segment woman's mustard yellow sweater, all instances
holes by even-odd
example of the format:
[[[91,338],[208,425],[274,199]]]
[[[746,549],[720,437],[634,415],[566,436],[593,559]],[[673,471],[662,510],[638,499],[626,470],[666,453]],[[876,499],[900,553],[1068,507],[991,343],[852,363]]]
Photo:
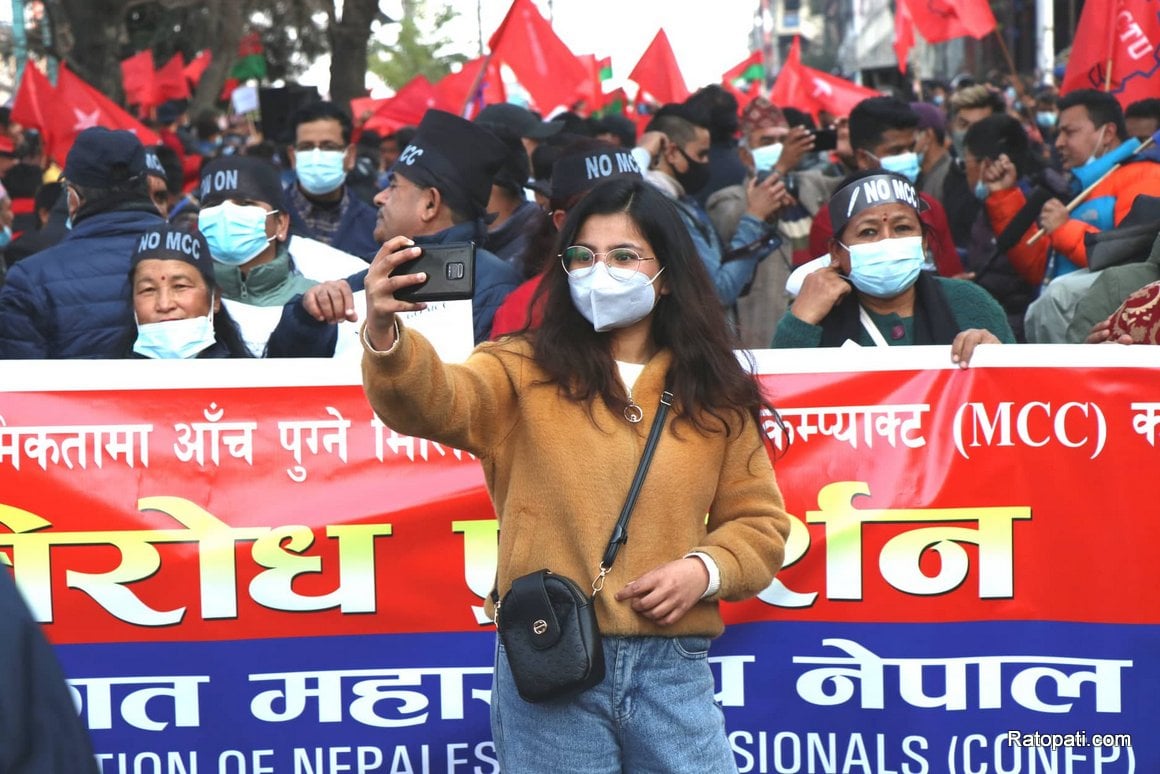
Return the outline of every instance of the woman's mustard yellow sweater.
[[[672,353],[662,350],[647,364],[632,390],[632,398],[644,411],[643,421],[634,425],[598,398],[592,407],[564,398],[532,359],[530,343],[519,338],[481,344],[464,364],[443,364],[422,334],[401,327],[398,344],[390,353],[365,352],[362,365],[364,388],[375,412],[393,430],[468,451],[480,458],[500,526],[497,587],[502,597],[514,578],[545,568],[569,577],[586,589],[593,578],[637,467],[659,399]],[[620,636],[717,636],[724,628],[715,599],[737,600],[752,597],[768,586],[782,562],[789,523],[768,457],[752,418],[733,435],[700,433],[688,422],[679,422],[675,436],[670,416],[628,526],[628,536],[597,600],[598,621],[604,634]],[[661,628],[614,599],[615,592],[632,580],[695,549],[713,557],[720,571],[721,588],[713,598],[699,602],[675,625]]]

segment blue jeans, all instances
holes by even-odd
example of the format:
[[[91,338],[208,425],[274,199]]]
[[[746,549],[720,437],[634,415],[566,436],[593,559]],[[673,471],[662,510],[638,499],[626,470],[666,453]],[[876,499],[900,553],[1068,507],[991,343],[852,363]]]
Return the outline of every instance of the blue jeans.
[[[665,773],[736,774],[737,766],[726,736],[723,713],[714,700],[714,680],[707,661],[709,637],[604,637],[606,676],[600,684],[570,699],[535,704],[524,701],[517,692],[502,644],[498,644],[491,704],[491,726],[500,766],[504,774],[660,774]]]

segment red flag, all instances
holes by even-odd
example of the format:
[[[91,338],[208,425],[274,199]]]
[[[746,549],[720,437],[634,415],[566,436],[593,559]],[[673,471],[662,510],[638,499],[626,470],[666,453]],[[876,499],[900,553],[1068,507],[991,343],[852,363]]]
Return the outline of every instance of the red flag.
[[[14,98],[11,114],[12,121],[26,127],[34,127],[40,130],[46,152],[51,156],[53,138],[51,128],[47,123],[45,116],[54,113],[55,88],[48,79],[31,60],[27,60],[23,71],[23,75]]]
[[[178,52],[162,67],[155,72],[159,103],[169,100],[184,100],[190,97],[189,85],[184,73],[185,66],[184,57]]]
[[[905,4],[908,13],[919,33],[929,43],[938,43],[965,36],[981,38],[993,31],[996,26],[996,21],[988,3],[980,0],[919,0],[898,0],[898,5]]]
[[[437,106],[437,97],[435,89],[425,76],[417,75],[400,89],[393,98],[385,100],[365,122],[363,129],[389,133],[403,126],[416,126],[428,109]]]
[[[134,104],[146,107],[151,107],[159,104],[156,88],[154,59],[151,50],[147,49],[121,61],[120,66],[125,97],[128,104]]]
[[[802,65],[800,59],[800,39],[795,37],[785,63],[776,80],[769,100],[780,107],[793,106],[815,115],[823,110],[835,116],[847,116],[856,104],[866,98],[880,96],[879,92],[812,68]]]
[[[542,112],[548,112],[561,105],[570,105],[578,90],[589,76],[584,66],[556,35],[548,21],[544,19],[531,0],[514,0],[506,16],[488,42],[493,58],[508,65]]]
[[[1087,88],[1110,91],[1124,107],[1133,102],[1160,94],[1160,16],[1151,0],[1087,0],[1077,26],[1071,54],[1061,87],[1062,94],[1076,89]]]
[[[583,101],[588,113],[599,111],[604,106],[604,97],[601,73],[605,67],[611,68],[609,59],[598,60],[595,55],[579,55],[578,59],[584,66],[588,76],[578,89],[574,101]]]
[[[53,159],[62,164],[77,134],[84,129],[95,126],[132,131],[146,145],[159,144],[159,135],[144,126],[99,91],[74,74],[63,63],[59,70],[55,108],[50,116],[47,112],[46,117],[53,124],[48,128],[53,137]]]
[[[479,85],[482,101],[485,105],[506,102],[506,92],[503,85],[499,63],[494,58],[480,57],[464,63],[459,72],[449,74],[434,85],[436,101],[436,107],[457,114],[461,113],[469,99],[469,93],[475,84],[480,69],[487,62],[487,69]]]
[[[207,49],[198,53],[190,63],[186,65],[183,71],[185,78],[191,83],[195,85],[199,83],[202,76],[212,61],[212,52]]]
[[[909,10],[908,4],[903,0],[897,0],[895,14],[895,35],[894,48],[900,72],[905,73],[907,69],[909,52],[913,48],[915,41],[914,22]]]
[[[653,99],[662,104],[681,102],[687,98],[690,93],[682,76],[674,54],[665,32],[661,28],[628,77],[639,85],[643,91],[651,95]]]

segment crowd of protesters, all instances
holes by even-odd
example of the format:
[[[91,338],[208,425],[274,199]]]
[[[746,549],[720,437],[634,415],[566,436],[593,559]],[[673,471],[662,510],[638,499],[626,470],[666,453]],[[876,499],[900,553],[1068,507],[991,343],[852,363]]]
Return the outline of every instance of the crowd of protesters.
[[[543,270],[568,246],[555,244],[563,215],[608,169],[641,175],[674,205],[709,274],[721,310],[742,348],[840,345],[848,338],[867,344],[953,343],[961,333],[969,342],[1155,342],[1160,324],[1151,314],[1160,264],[1154,215],[1160,203],[1160,154],[1150,140],[1160,127],[1160,98],[1121,107],[1113,96],[1089,89],[1064,94],[1011,79],[994,85],[961,78],[954,83],[924,82],[916,95],[868,97],[846,115],[811,115],[716,86],[704,87],[683,103],[654,106],[646,121],[563,113],[548,119],[515,104],[488,105],[471,121],[433,110],[417,125],[384,136],[359,128],[340,107],[321,100],[296,112],[281,147],[263,138],[252,122],[208,114],[191,119],[180,102],[156,110],[157,146],[143,147],[131,133],[94,128],[81,132],[60,168],[45,158],[36,130],[13,125],[0,108],[0,243],[4,285],[0,290],[0,358],[326,357],[356,350],[364,270],[386,240],[401,235],[429,244],[470,241],[477,245],[472,339],[477,343],[536,324],[534,298]],[[881,211],[876,225],[854,228],[861,203],[842,196],[859,178],[900,189],[889,201],[914,212],[914,231],[898,232]],[[852,328],[829,318],[848,306]],[[932,307],[946,322],[931,328]],[[836,198],[854,209],[836,213]],[[172,284],[179,273],[191,286]]]

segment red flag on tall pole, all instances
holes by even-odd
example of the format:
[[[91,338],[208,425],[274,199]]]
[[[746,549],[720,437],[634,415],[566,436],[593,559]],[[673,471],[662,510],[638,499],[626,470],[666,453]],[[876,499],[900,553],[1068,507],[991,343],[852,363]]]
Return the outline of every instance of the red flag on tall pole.
[[[531,0],[514,0],[506,16],[490,39],[488,45],[493,59],[508,65],[541,111],[547,112],[561,105],[569,105],[588,76],[584,66],[554,32],[550,24],[540,13]]]
[[[164,102],[170,100],[181,100],[190,98],[190,90],[185,74],[185,66],[184,57],[178,52],[163,66],[156,70],[155,74],[158,102]]]
[[[46,121],[46,114],[51,114],[54,110],[55,88],[48,79],[30,59],[23,69],[23,75],[15,95],[11,113],[11,121],[27,127],[34,127],[40,130],[45,151],[51,158],[55,158],[52,153],[52,129]]]
[[[919,33],[928,43],[937,43],[968,36],[978,39],[990,34],[996,27],[996,20],[989,4],[981,0],[898,0],[907,6],[907,11]]]
[[[689,96],[690,92],[681,73],[674,53],[664,30],[660,29],[628,77],[660,104],[682,102]]]
[[[363,125],[363,129],[389,134],[401,127],[418,125],[427,110],[436,106],[438,101],[435,89],[425,76],[420,74],[401,87],[395,96],[381,102]]]
[[[1160,94],[1160,14],[1151,0],[1087,0],[1077,26],[1071,54],[1061,87],[1061,93],[1083,88],[1104,90],[1113,94],[1122,106]]]
[[[183,71],[185,78],[194,85],[198,84],[202,76],[212,61],[212,53],[208,48],[198,53],[191,62],[186,65]]]
[[[49,130],[53,137],[54,150],[53,157],[59,164],[63,162],[77,135],[86,128],[97,126],[132,131],[146,146],[160,143],[158,135],[143,125],[98,90],[73,73],[62,63],[59,71],[53,112],[44,116],[52,123]]]
[[[147,49],[121,61],[120,66],[122,77],[122,84],[127,104],[151,107],[159,104],[156,87],[154,58],[151,50]]]
[[[895,38],[893,47],[895,52],[900,72],[905,73],[907,69],[909,52],[916,42],[913,19],[909,11],[909,7],[905,0],[897,0],[895,11]]]
[[[800,39],[796,37],[771,93],[769,100],[780,107],[791,106],[815,115],[824,110],[834,116],[847,116],[856,104],[866,98],[880,96],[879,92],[853,83],[849,81],[803,65],[800,60]]]

